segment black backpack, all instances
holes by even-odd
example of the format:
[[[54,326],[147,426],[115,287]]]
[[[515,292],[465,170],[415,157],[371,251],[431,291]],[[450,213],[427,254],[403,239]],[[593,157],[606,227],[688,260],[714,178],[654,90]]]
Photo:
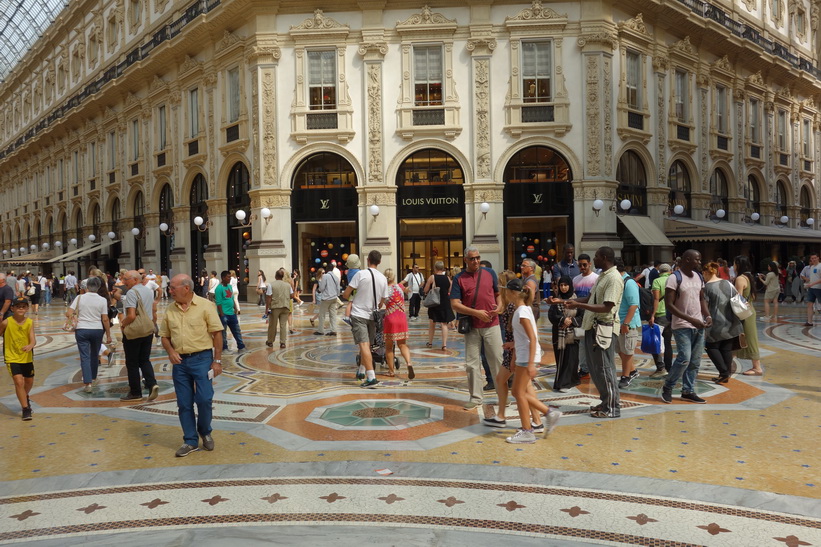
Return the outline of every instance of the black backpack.
[[[671,274],[676,278],[677,284],[676,293],[678,294],[681,283],[683,278],[681,270],[676,270]],[[694,269],[694,273],[700,278],[702,287],[703,287],[705,283],[702,273],[695,270]],[[668,321],[672,321],[672,314],[670,310],[666,309],[665,315]]]
[[[652,292],[644,287],[633,279],[629,277],[624,280],[625,288],[628,281],[632,280],[635,282],[638,288],[639,296],[639,301],[638,312],[642,321],[648,321],[653,314],[654,302],[654,298]]]

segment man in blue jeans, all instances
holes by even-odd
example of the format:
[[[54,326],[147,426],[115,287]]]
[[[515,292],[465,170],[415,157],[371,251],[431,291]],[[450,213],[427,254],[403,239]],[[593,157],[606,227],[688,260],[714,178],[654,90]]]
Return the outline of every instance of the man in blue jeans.
[[[211,432],[213,390],[212,379],[222,373],[221,356],[223,341],[223,329],[214,304],[194,294],[194,282],[188,275],[179,274],[169,282],[169,292],[174,302],[168,307],[160,327],[162,343],[173,366],[172,374],[178,407],[178,413],[184,436],[184,443],[176,452],[176,457],[184,457],[199,449],[199,439],[201,436],[203,448],[209,451],[213,450],[215,445]],[[194,412],[195,403],[197,407],[197,416]]]
[[[243,351],[245,348],[235,309],[235,302],[233,293],[233,289],[230,283],[231,276],[229,271],[221,271],[221,284],[216,287],[215,292],[215,301],[220,319],[224,328],[223,337],[223,351],[228,351],[228,345],[226,328],[230,328],[232,334],[237,344],[237,351]]]
[[[680,378],[682,379],[681,400],[702,404],[707,402],[695,393],[695,382],[704,348],[705,338],[705,328],[709,328],[712,322],[703,292],[704,281],[701,275],[701,253],[690,248],[681,257],[680,274],[670,275],[667,279],[665,290],[665,305],[672,318],[671,326],[678,353],[663,387],[661,398],[664,403],[672,403],[672,390]]]

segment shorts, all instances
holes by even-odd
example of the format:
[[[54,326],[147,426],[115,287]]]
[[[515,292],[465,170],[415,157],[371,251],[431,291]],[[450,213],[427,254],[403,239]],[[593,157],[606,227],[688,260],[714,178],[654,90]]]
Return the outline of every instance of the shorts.
[[[34,378],[34,370],[33,363],[6,363],[9,372],[11,376],[21,375],[25,378]]]
[[[375,321],[355,316],[351,316],[351,324],[354,341],[356,344],[371,343],[375,338]]]
[[[821,289],[814,287],[808,289],[806,295],[808,304],[809,303],[821,302]]]
[[[617,344],[616,349],[618,353],[630,356],[634,355],[639,336],[636,328],[629,329],[627,334],[619,334],[617,337]]]
[[[764,300],[768,300],[766,301],[772,300],[778,297],[780,293],[780,292],[777,288],[776,290],[770,291],[766,291],[764,296]]]

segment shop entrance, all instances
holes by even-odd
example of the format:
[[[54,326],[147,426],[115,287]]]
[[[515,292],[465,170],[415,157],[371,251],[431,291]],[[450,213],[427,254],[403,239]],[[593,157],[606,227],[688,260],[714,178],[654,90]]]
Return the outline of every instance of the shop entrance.
[[[397,172],[397,208],[400,261],[401,272],[396,273],[400,280],[416,263],[424,276],[432,275],[435,262],[441,260],[446,268],[463,266],[462,254],[464,247],[464,182],[462,166],[452,156],[443,151],[435,149],[425,149],[416,152],[406,158]]]

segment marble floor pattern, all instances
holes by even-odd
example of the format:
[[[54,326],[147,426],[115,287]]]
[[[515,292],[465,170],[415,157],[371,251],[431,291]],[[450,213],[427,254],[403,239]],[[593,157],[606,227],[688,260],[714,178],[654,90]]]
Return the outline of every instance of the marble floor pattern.
[[[452,332],[444,351],[437,334],[433,348],[426,348],[428,321],[411,322],[411,346],[416,378],[409,382],[404,366],[394,378],[381,375],[378,389],[360,389],[354,378],[354,347],[349,329],[340,323],[335,337],[318,337],[309,323],[309,304],[297,308],[286,350],[265,348],[265,325],[256,306],[244,304],[241,325],[249,352],[224,354],[225,374],[215,381],[213,450],[175,459],[174,452],[182,442],[169,363],[159,344],[151,354],[162,392],[156,401],[119,402],[127,387],[122,351],[116,352],[111,366],[100,366],[99,384],[91,394],[83,391],[74,336],[61,330],[64,305],[59,301],[34,316],[38,339],[32,421],[22,422],[10,378],[0,385],[0,544],[53,545],[217,545],[229,541],[297,545],[320,541],[343,545],[499,545],[639,545],[796,546],[821,545],[820,413],[821,327],[804,327],[804,306],[784,305],[781,322],[758,325],[765,376],[735,376],[724,386],[709,381],[717,373],[704,355],[697,390],[708,404],[660,404],[661,381],[648,378],[654,368],[646,355],[636,353],[641,376],[622,392],[622,418],[604,421],[591,419],[585,409],[599,400],[588,380],[569,393],[552,392],[553,358],[548,344],[538,379],[540,398],[565,413],[554,433],[532,445],[509,445],[504,440],[520,424],[509,418],[507,430],[482,426],[482,408],[466,412],[462,407],[467,398],[462,337]],[[540,321],[542,343],[549,343],[549,326]]]

